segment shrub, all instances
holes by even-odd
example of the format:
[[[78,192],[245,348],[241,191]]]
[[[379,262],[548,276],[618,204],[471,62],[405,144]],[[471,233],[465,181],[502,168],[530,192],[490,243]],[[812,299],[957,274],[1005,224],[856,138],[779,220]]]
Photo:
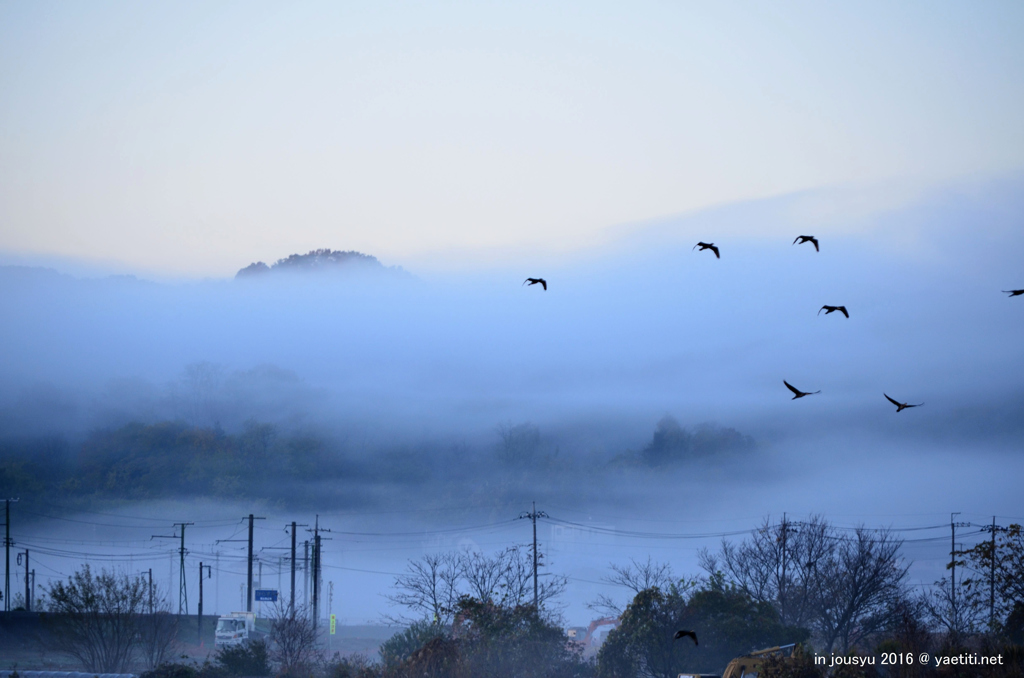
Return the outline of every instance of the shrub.
[[[268,676],[272,673],[269,661],[269,649],[265,640],[248,640],[240,645],[221,647],[214,656],[215,664],[223,669],[229,676],[242,677]],[[179,678],[188,678],[183,676]]]

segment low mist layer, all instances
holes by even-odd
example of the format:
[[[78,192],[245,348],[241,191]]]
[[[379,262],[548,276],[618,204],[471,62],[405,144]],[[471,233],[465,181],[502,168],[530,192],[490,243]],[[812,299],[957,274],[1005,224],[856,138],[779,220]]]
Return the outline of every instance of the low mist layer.
[[[1006,515],[1013,510],[1024,423],[1023,301],[1000,291],[1024,287],[1021,182],[1013,178],[930,195],[913,205],[819,228],[800,215],[800,196],[738,205],[651,225],[572,263],[551,264],[543,258],[481,273],[390,274],[385,264],[343,275],[247,275],[232,279],[160,284],[129,277],[83,279],[30,267],[0,267],[0,488],[34,511],[51,502],[68,511],[138,506],[186,506],[215,501],[218,516],[261,509],[279,519],[323,513],[350,529],[423,530],[513,518],[530,503],[568,519],[637,527],[654,520],[708,534],[751,529],[769,513],[823,513],[851,523],[889,524],[914,515],[929,523],[951,511]],[[652,539],[596,544],[560,553],[553,530],[554,567],[569,568],[581,581],[569,604],[579,606],[606,562],[665,549]],[[346,554],[346,566],[394,573],[406,556],[459,543],[426,541],[384,553]],[[772,237],[739,238],[735,223],[760,222]],[[940,545],[916,554],[932,571],[940,567]],[[693,250],[694,234],[720,248],[721,257]],[[791,242],[800,233],[817,235],[821,251]],[[897,413],[883,395],[924,406]],[[794,401],[782,381],[818,394]],[[818,312],[825,305],[845,305],[851,317]],[[670,552],[684,563],[693,563],[695,547]],[[549,289],[521,284],[526,277],[545,277]],[[371,610],[374,602],[359,592],[358,610]]]

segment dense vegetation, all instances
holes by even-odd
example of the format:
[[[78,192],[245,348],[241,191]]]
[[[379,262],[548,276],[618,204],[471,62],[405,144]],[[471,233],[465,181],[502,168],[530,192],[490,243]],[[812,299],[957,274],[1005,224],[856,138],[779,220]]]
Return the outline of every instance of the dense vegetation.
[[[733,430],[704,425],[691,432],[668,417],[660,422],[651,442],[639,452],[627,452],[598,464],[569,457],[546,445],[538,428],[529,424],[499,426],[496,444],[478,450],[425,443],[416,447],[354,447],[313,432],[281,433],[271,425],[252,422],[233,434],[218,428],[192,427],[183,422],[133,423],[117,428],[94,431],[78,444],[56,437],[0,440],[0,491],[35,506],[54,504],[81,508],[95,502],[191,497],[205,497],[229,499],[258,497],[296,507],[316,504],[337,506],[366,505],[389,500],[388,489],[432,485],[430,496],[439,502],[451,497],[472,498],[477,506],[531,496],[571,489],[582,474],[601,474],[624,464],[642,471],[720,454],[749,452],[752,441]]]
[[[355,251],[333,251],[329,249],[317,249],[304,254],[293,254],[285,258],[280,259],[270,266],[261,261],[253,263],[237,272],[236,278],[254,278],[268,273],[295,272],[342,272],[354,270],[380,272],[386,271],[404,273],[402,269],[397,267],[385,268],[376,257]]]
[[[175,638],[172,614],[145,615],[146,588],[142,577],[91,573],[88,567],[48,589],[48,621],[60,642],[53,648],[80,659],[87,669],[123,670],[136,663],[152,667],[146,678],[222,678],[263,675],[321,678],[505,677],[568,678],[673,678],[682,672],[721,673],[731,660],[763,648],[796,643],[791,655],[774,655],[760,673],[765,678],[945,678],[949,676],[1008,678],[1024,675],[1024,648],[1020,646],[1024,542],[1020,526],[1012,525],[995,544],[995,552],[964,553],[963,566],[980,573],[986,565],[999,564],[998,580],[990,591],[998,614],[986,623],[984,599],[972,595],[972,579],[959,580],[955,603],[945,593],[942,582],[929,592],[916,591],[907,578],[898,540],[885,530],[860,529],[848,536],[818,517],[803,521],[766,525],[738,543],[723,542],[720,551],[703,553],[704,574],[694,578],[676,578],[669,563],[639,562],[613,567],[608,582],[631,588],[635,594],[622,609],[610,610],[617,623],[595,657],[586,658],[584,644],[570,640],[543,597],[539,611],[532,603],[521,555],[430,554],[410,563],[406,574],[396,577],[394,601],[421,618],[383,644],[379,658],[326,656],[307,611],[276,611],[268,641],[220,651],[205,665],[167,664]],[[1002,657],[999,666],[936,665],[935,659],[967,656]],[[882,655],[915,658],[883,668]],[[700,641],[673,637],[680,628],[695,632]],[[811,551],[817,555],[817,564],[799,563]],[[595,610],[611,603],[600,599]]]

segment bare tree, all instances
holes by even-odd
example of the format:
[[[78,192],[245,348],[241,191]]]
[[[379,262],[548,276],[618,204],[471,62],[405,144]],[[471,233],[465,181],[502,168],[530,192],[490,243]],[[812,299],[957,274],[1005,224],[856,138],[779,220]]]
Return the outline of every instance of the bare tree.
[[[496,557],[503,565],[503,574],[498,586],[503,590],[502,599],[505,604],[513,606],[533,604],[533,570],[532,553],[529,547],[515,546],[508,548]],[[541,573],[538,579],[537,599],[539,607],[544,608],[545,604],[563,593],[567,585],[567,579],[563,576],[550,573]],[[544,567],[544,553],[538,553],[538,567]]]
[[[746,540],[738,544],[724,541],[718,554],[702,550],[700,557],[702,567],[711,574],[719,572],[758,602],[769,602],[778,610],[782,624],[811,629],[828,652],[838,645],[843,652],[865,637],[887,627],[896,619],[897,610],[906,608],[908,597],[904,584],[907,570],[899,554],[902,543],[887,530],[872,531],[862,527],[856,528],[852,536],[844,534],[819,517],[813,516],[806,521],[774,523],[767,521]]]
[[[429,618],[433,623],[452,624],[459,598],[470,597],[482,602],[514,607],[533,604],[533,560],[529,549],[514,545],[492,556],[470,550],[454,553],[425,556],[417,561],[409,561],[406,574],[397,576],[394,586],[397,592],[388,596],[389,601],[413,610]],[[547,574],[538,584],[538,603],[541,607],[564,592],[568,580],[563,576]],[[409,619],[389,617],[391,621],[404,622]]]
[[[908,568],[900,556],[901,540],[895,538],[889,530],[870,530],[858,526],[852,538],[832,536],[834,547],[819,559],[814,568],[817,574],[815,628],[823,643],[826,652],[830,652],[837,644],[844,654],[860,640],[889,626],[907,594],[904,585]]]
[[[149,614],[143,614],[138,616],[138,652],[147,669],[153,669],[171,659],[177,647],[178,617],[170,613],[169,601],[165,595],[154,593],[155,597],[153,612]]]
[[[951,644],[955,646],[960,645],[966,637],[978,631],[986,621],[987,610],[978,588],[957,583],[955,591],[951,587],[950,580],[943,578],[935,583],[935,588],[931,591],[926,603],[928,615],[935,626],[943,630]]]
[[[710,574],[720,571],[731,581],[739,586],[757,602],[771,602],[779,612],[782,623],[792,626],[808,627],[816,613],[815,583],[818,577],[817,564],[836,544],[831,527],[820,517],[812,516],[808,521],[773,523],[766,519],[763,525],[752,533],[751,538],[738,545],[723,540],[721,551],[715,555],[704,549],[699,555],[702,568]]]
[[[680,585],[672,571],[670,564],[654,562],[649,555],[645,563],[631,558],[629,565],[622,565],[610,564],[613,575],[602,578],[604,582],[626,588],[633,592],[634,596],[644,590],[652,588],[657,588],[662,591],[668,591],[672,584]],[[622,614],[624,607],[605,594],[600,594],[596,600],[586,606],[606,616],[618,617]]]
[[[79,660],[86,671],[101,673],[126,673],[132,663],[138,642],[139,622],[148,605],[148,583],[142,578],[103,572],[95,576],[86,564],[65,582],[59,581],[51,584],[46,592],[52,641],[58,650]]]
[[[459,555],[460,576],[464,584],[465,594],[484,602],[492,602],[511,607],[533,603],[533,564],[531,552],[521,546],[512,546],[493,556],[487,556],[477,552],[466,551]],[[538,604],[541,608],[547,602],[564,592],[568,581],[562,576],[548,576],[538,584]]]
[[[427,554],[417,561],[410,560],[407,566],[407,573],[397,577],[394,586],[396,593],[387,596],[388,600],[395,604],[403,606],[429,618],[434,623],[447,624],[451,623],[459,593],[460,565],[458,556],[454,552],[443,554]],[[403,618],[388,618],[397,623],[404,623],[411,620]]]
[[[272,619],[270,635],[271,649],[270,658],[279,665],[280,672],[285,675],[298,675],[309,670],[319,658],[316,646],[317,632],[310,614],[304,609],[292,610],[287,606],[279,604],[275,607]]]
[[[500,586],[504,578],[504,569],[506,565],[503,552],[496,557],[490,557],[479,552],[466,550],[458,555],[459,574],[465,594],[484,602],[497,602],[500,597]]]

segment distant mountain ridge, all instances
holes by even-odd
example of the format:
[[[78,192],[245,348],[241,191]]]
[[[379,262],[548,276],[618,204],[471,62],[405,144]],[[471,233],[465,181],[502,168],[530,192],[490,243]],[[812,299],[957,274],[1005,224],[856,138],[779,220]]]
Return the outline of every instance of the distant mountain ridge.
[[[261,261],[255,262],[239,270],[235,275],[235,279],[258,277],[271,273],[287,272],[292,273],[369,271],[378,272],[391,272],[407,274],[401,267],[386,267],[374,256],[354,251],[334,251],[330,249],[317,249],[304,254],[294,254],[278,260],[270,266]]]

